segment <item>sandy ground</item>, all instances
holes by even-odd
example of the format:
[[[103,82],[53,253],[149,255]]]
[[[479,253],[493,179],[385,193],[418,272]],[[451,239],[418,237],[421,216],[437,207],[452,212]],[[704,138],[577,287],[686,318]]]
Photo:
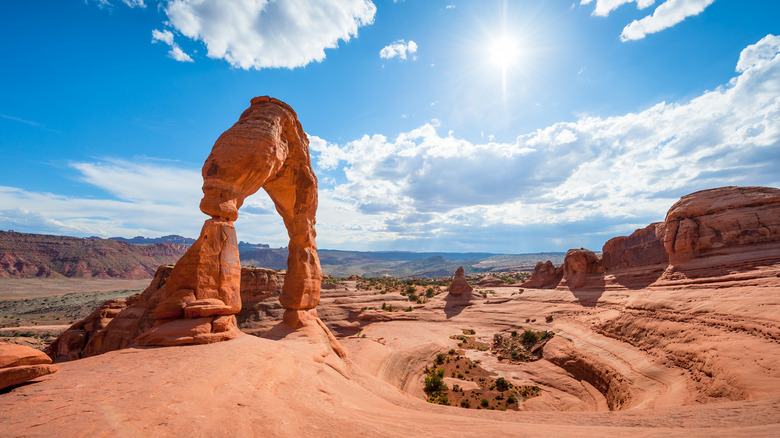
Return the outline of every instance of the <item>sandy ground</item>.
[[[320,329],[309,329],[268,339],[245,335],[232,341],[200,346],[122,350],[59,365],[60,372],[0,394],[0,428],[5,436],[449,436],[456,433],[477,436],[780,436],[780,281],[775,264],[766,275],[754,275],[750,281],[726,281],[637,289],[577,291],[500,288],[465,305],[455,306],[441,295],[407,313],[366,309],[397,298],[368,291],[326,291],[320,308],[324,319],[350,310],[363,324],[360,335],[339,338],[348,355],[344,361],[334,354]],[[505,363],[484,350],[467,352],[489,370],[518,384],[537,384],[543,395],[524,401],[520,411],[469,410],[426,403],[422,389],[423,370],[437,354],[457,346],[451,336],[470,328],[487,341],[496,333],[528,329],[553,331],[556,335],[545,347],[543,360],[522,364]]]
[[[51,279],[30,279],[0,278],[0,300],[12,300],[29,298],[54,296],[72,293],[126,290],[144,290],[149,284],[151,279],[130,280],[114,279],[83,279],[73,278]]]

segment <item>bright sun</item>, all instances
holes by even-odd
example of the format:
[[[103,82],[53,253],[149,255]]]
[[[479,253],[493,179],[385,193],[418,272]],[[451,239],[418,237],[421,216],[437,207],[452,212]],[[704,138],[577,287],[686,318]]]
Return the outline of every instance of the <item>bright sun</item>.
[[[505,69],[515,64],[518,59],[520,54],[519,45],[516,39],[508,35],[501,35],[501,36],[492,40],[488,48],[488,52],[491,63],[504,69]]]

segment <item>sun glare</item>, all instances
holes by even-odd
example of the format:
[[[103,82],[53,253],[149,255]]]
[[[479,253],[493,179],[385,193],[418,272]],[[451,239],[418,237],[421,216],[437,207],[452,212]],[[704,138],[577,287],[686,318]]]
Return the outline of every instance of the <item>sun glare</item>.
[[[502,68],[507,68],[515,64],[519,57],[519,46],[516,39],[507,35],[503,35],[493,40],[488,48],[488,52],[491,63]]]

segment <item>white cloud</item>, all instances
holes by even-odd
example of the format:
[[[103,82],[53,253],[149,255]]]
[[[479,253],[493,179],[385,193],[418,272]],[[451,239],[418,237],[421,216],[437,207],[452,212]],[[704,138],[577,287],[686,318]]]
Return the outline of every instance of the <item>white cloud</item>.
[[[146,7],[144,0],[121,0],[123,4],[129,7],[133,8],[137,7],[142,8]],[[109,8],[113,6],[110,0],[96,0],[97,4],[99,8]],[[86,3],[89,0],[85,0]]]
[[[367,249],[476,250],[527,252],[585,246],[596,250],[609,238],[662,219],[667,209],[681,196],[701,189],[730,185],[780,186],[780,37],[770,35],[743,50],[736,68],[738,75],[727,84],[682,103],[659,103],[642,111],[609,118],[586,117],[520,135],[514,142],[503,143],[490,140],[476,143],[455,136],[452,132],[442,135],[440,122],[434,121],[394,137],[367,135],[345,144],[335,144],[310,134],[312,161],[320,180],[317,240],[321,248]],[[70,197],[0,186],[0,207],[0,223],[0,227],[30,232],[52,232],[82,235],[196,235],[206,217],[199,210],[201,178],[198,169],[158,162],[107,160],[72,164],[82,181],[107,191],[103,199]],[[237,222],[239,239],[285,246],[286,233],[267,196],[261,193],[248,198]]]
[[[303,66],[313,61],[322,61],[325,57],[325,49],[338,47],[339,40],[347,41],[358,34],[358,28],[372,23],[377,7],[369,0],[236,0],[232,1],[216,0],[172,0],[164,7],[170,25],[186,37],[205,43],[209,58],[224,59],[233,66],[241,69],[280,68],[291,68]]]
[[[643,39],[646,35],[658,32],[673,26],[681,22],[688,17],[698,15],[707,7],[712,4],[715,0],[668,0],[657,8],[652,15],[634,21],[624,28],[621,34],[621,40],[623,41]]]
[[[516,143],[473,143],[449,134],[441,136],[434,125],[427,124],[391,139],[380,135],[368,135],[344,145],[331,144],[317,138],[313,150],[316,164],[320,170],[337,170],[339,183],[327,188],[327,196],[356,209],[356,214],[339,216],[342,220],[371,218],[385,225],[373,229],[399,233],[408,238],[426,239],[437,232],[456,236],[461,227],[554,226],[586,222],[595,229],[626,222],[631,226],[661,219],[669,207],[680,196],[701,189],[727,185],[780,185],[780,95],[780,37],[769,36],[743,50],[737,69],[741,73],[728,84],[684,103],[660,103],[641,112],[611,118],[584,117],[575,122],[557,124],[518,137]]]
[[[653,13],[639,20],[635,20],[624,28],[620,37],[622,41],[636,40],[641,39],[649,34],[656,33],[680,23],[688,17],[699,14],[716,0],[666,0],[655,9]],[[597,0],[593,15],[606,17],[617,8],[628,3],[636,3],[638,9],[644,9],[654,4],[656,0]],[[592,3],[593,0],[581,0],[580,4],[584,5]]]
[[[383,59],[391,59],[395,57],[405,60],[407,59],[407,55],[411,56],[413,60],[417,57],[413,55],[417,52],[418,47],[416,43],[411,40],[408,43],[402,39],[396,41],[391,44],[384,47],[380,50],[380,57]]]
[[[153,35],[152,41],[153,43],[159,41],[163,42],[169,45],[169,46],[174,44],[174,36],[172,32],[167,30],[160,31],[156,29],[152,30],[152,37]]]
[[[152,32],[152,42],[155,43],[159,41],[167,44],[170,48],[168,55],[173,59],[182,62],[193,62],[193,59],[179,47],[177,43],[174,42],[174,36],[172,32],[168,30],[161,31],[154,29]]]

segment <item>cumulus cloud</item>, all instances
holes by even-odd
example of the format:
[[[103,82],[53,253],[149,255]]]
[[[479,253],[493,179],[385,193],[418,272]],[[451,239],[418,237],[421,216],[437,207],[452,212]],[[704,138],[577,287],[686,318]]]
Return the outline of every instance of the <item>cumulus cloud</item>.
[[[736,69],[740,74],[724,86],[683,103],[662,102],[643,111],[610,118],[584,117],[575,122],[559,123],[518,137],[516,143],[473,143],[452,134],[440,135],[431,123],[392,138],[371,134],[340,146],[317,138],[311,143],[318,168],[337,173],[339,183],[326,188],[327,197],[356,208],[355,218],[372,218],[373,228],[422,240],[441,233],[457,235],[454,230],[494,227],[562,226],[585,222],[596,232],[608,236],[603,224],[614,228],[639,226],[662,218],[668,207],[682,195],[702,189],[726,185],[780,185],[780,101],[780,38],[770,35],[743,51]]]
[[[666,0],[655,9],[653,13],[639,20],[635,20],[624,28],[620,37],[622,41],[636,40],[641,39],[649,34],[656,33],[680,23],[688,17],[698,15],[716,0]],[[624,4],[631,3],[636,3],[639,9],[644,9],[654,4],[656,0],[596,0],[596,5],[592,15],[601,16],[608,16],[611,12]],[[590,4],[594,0],[581,0],[580,4]]]
[[[380,51],[380,57],[383,59],[391,59],[395,57],[405,60],[407,59],[407,55],[412,57],[413,61],[417,57],[413,55],[417,52],[418,47],[416,43],[411,40],[408,43],[402,39],[394,42],[384,47]]]
[[[608,118],[589,116],[519,135],[514,142],[471,141],[440,131],[439,123],[431,122],[395,136],[367,135],[341,145],[310,134],[312,161],[320,180],[317,228],[320,248],[368,249],[467,250],[515,252],[558,250],[582,246],[597,250],[608,239],[662,219],[667,209],[681,196],[702,189],[728,185],[780,186],[780,37],[770,35],[743,50],[736,65],[737,76],[727,83],[688,101],[673,103],[662,102],[641,111]],[[0,227],[32,232],[40,230],[87,236],[182,234],[196,236],[205,217],[198,210],[201,180],[198,168],[162,162],[104,160],[72,164],[80,180],[106,191],[103,199],[70,197],[47,193],[34,193],[11,187],[0,187],[0,206],[14,206],[0,209]],[[287,235],[267,195],[261,193],[248,198],[237,223],[240,239],[285,246]]]
[[[177,43],[174,42],[174,36],[172,32],[168,30],[160,31],[156,29],[152,31],[152,43],[162,42],[171,47],[167,55],[173,59],[182,62],[193,62],[192,58],[180,48]]]
[[[369,0],[298,0],[292,1],[270,0],[171,0],[164,8],[170,25],[184,36],[205,43],[209,58],[224,59],[234,67],[243,69],[280,68],[291,68],[303,66],[313,61],[322,61],[325,57],[325,49],[338,47],[339,40],[347,41],[358,34],[358,28],[372,23],[377,7]]]

